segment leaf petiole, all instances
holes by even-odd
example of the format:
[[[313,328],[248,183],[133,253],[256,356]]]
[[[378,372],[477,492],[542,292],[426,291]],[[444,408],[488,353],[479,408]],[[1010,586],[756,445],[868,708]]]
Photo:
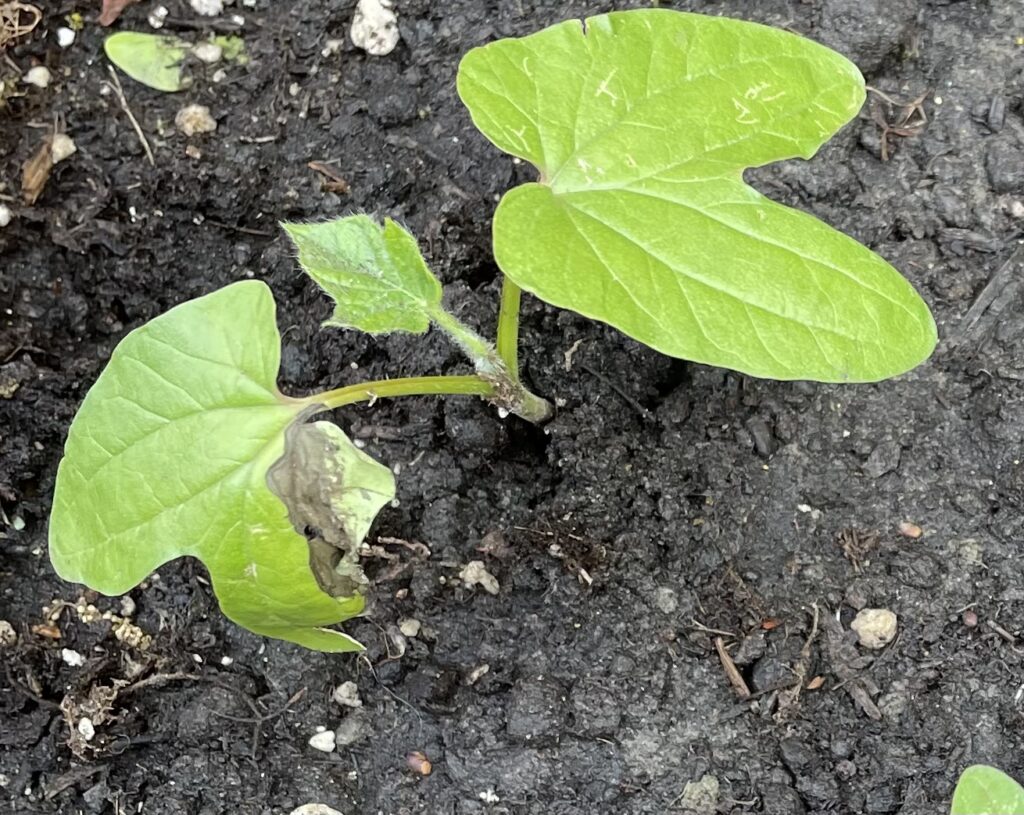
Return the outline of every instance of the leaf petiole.
[[[498,355],[502,359],[509,370],[519,372],[518,352],[519,320],[521,301],[521,289],[508,276],[503,277],[498,320],[496,347]]]
[[[463,376],[432,376],[400,378],[359,383],[315,394],[304,399],[306,403],[320,405],[325,409],[332,409],[362,402],[371,402],[381,398],[426,395],[470,395],[488,398],[497,395],[497,388],[477,375]]]

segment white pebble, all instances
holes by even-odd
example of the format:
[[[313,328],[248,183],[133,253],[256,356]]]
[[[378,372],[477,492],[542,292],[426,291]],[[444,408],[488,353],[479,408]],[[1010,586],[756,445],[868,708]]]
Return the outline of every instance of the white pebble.
[[[5,647],[11,647],[17,643],[17,634],[11,623],[6,620],[0,620],[0,646]],[[0,225],[2,225],[2,212],[0,212]],[[0,206],[0,211],[4,208]]]
[[[49,69],[44,66],[39,65],[33,67],[26,72],[23,77],[23,82],[40,88],[44,88],[48,87],[52,79],[52,75]]]
[[[51,159],[54,164],[60,163],[78,151],[74,141],[66,134],[62,133],[58,133],[53,136],[51,144]]]
[[[6,205],[0,204],[0,228],[3,228],[9,225],[13,219],[13,214],[10,208]]]
[[[308,741],[309,745],[314,749],[326,753],[330,753],[335,750],[336,742],[336,733],[332,730],[323,730],[313,735]]]
[[[307,803],[291,811],[290,815],[342,815],[344,814],[324,804],[316,803]]]
[[[215,16],[223,13],[223,0],[189,0],[190,5],[195,12],[203,16]]]
[[[61,649],[61,658],[64,663],[72,667],[80,667],[85,664],[85,659],[82,654],[72,649],[66,648]]]
[[[350,34],[353,44],[374,56],[384,56],[391,53],[397,45],[399,38],[396,13],[392,10],[390,0],[359,0],[354,16]]]
[[[95,728],[91,719],[84,717],[77,723],[77,729],[80,735],[87,741],[91,741],[95,735]]]
[[[414,618],[404,618],[399,623],[399,629],[403,635],[409,638],[416,638],[420,633],[422,626],[421,622]]]
[[[212,116],[208,107],[201,105],[192,104],[180,109],[175,117],[175,125],[182,134],[188,137],[198,134],[214,132],[217,127],[216,121]]]
[[[356,683],[351,681],[347,681],[337,686],[334,691],[332,697],[335,702],[340,705],[345,707],[356,708],[362,707],[363,703],[358,692],[358,687]]]
[[[221,666],[228,667],[232,665],[235,660],[231,657],[226,655],[221,657],[220,662]]]
[[[874,649],[881,649],[894,640],[898,630],[898,619],[896,614],[890,610],[884,609],[865,608],[858,613],[851,624],[851,629],[857,633],[860,644],[865,648]]]
[[[214,64],[220,61],[223,56],[223,48],[218,44],[211,42],[204,42],[193,47],[192,52],[195,57],[200,61],[206,64]]]
[[[340,39],[326,39],[324,47],[321,52],[321,55],[326,58],[339,52],[344,46],[344,40]]]
[[[460,573],[459,577],[469,587],[480,585],[484,590],[493,595],[498,595],[500,588],[499,583],[495,577],[487,571],[486,567],[482,561],[470,561],[463,569]]]
[[[120,611],[122,617],[133,617],[137,609],[136,603],[134,601],[129,595],[125,595],[120,598]]]
[[[1017,200],[1011,202],[1009,210],[1011,215],[1016,218],[1024,218],[1024,202]]]
[[[164,6],[161,5],[156,7],[148,16],[147,20],[150,26],[155,29],[159,29],[163,28],[166,19],[169,13],[168,9]]]
[[[74,30],[66,27],[61,27],[57,29],[56,34],[58,45],[62,48],[68,48],[75,42],[76,34]]]

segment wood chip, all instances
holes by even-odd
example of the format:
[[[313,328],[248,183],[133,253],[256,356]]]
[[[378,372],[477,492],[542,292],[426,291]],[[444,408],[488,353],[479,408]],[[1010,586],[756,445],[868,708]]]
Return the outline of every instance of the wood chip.
[[[48,136],[38,150],[23,166],[22,183],[22,196],[26,205],[30,206],[34,205],[43,191],[48,180],[53,166],[52,143],[52,136]]]
[[[741,700],[745,700],[749,699],[751,695],[750,690],[724,645],[724,641],[722,637],[715,637],[715,646],[728,680]]]

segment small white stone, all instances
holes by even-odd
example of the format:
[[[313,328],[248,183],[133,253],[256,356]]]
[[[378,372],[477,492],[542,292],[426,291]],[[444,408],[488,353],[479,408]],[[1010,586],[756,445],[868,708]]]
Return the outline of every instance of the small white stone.
[[[492,788],[487,788],[487,789],[479,793],[478,796],[483,803],[494,804],[499,803],[501,799]]]
[[[324,804],[316,803],[307,803],[291,811],[290,815],[343,815],[343,813]]]
[[[23,77],[23,82],[40,88],[44,88],[48,87],[52,79],[52,75],[49,69],[44,66],[39,65],[33,67],[26,72]]]
[[[84,717],[77,722],[77,729],[80,735],[87,741],[91,741],[95,735],[95,728],[91,719]]]
[[[337,686],[332,695],[333,700],[338,704],[345,707],[354,708],[362,707],[363,703],[359,695],[357,683],[350,681],[346,681]]]
[[[228,667],[232,665],[235,660],[231,657],[226,655],[221,657],[220,662],[221,666]]]
[[[53,136],[51,144],[51,158],[53,163],[56,164],[67,159],[72,155],[78,151],[74,141],[66,134],[62,133],[58,133]]]
[[[137,609],[136,604],[132,598],[129,595],[125,595],[120,598],[120,612],[122,617],[133,617]]]
[[[499,594],[500,587],[496,578],[488,572],[483,562],[478,560],[469,562],[460,573],[459,577],[469,587],[480,585],[484,590],[493,595]]]
[[[857,633],[860,644],[865,648],[874,649],[880,649],[891,643],[895,639],[898,628],[898,619],[896,614],[890,610],[884,609],[865,608],[858,613],[851,624],[851,629]]]
[[[80,667],[85,664],[85,659],[82,654],[72,649],[66,648],[61,649],[61,658],[64,663],[72,667]]]
[[[11,647],[17,643],[17,634],[14,628],[10,622],[6,620],[0,620],[0,647]]]
[[[57,29],[56,34],[58,45],[62,48],[68,48],[75,42],[76,36],[76,32],[70,28],[66,27],[61,27]]]
[[[330,753],[335,750],[336,742],[336,736],[334,730],[323,730],[313,735],[308,741],[309,745],[314,749],[326,753]]]
[[[195,57],[203,63],[212,65],[220,61],[223,57],[223,48],[219,45],[213,42],[203,42],[193,47],[192,52]]]
[[[0,204],[0,228],[8,226],[13,219],[13,214],[10,208],[6,205]]]
[[[339,52],[344,46],[344,39],[326,39],[324,47],[321,52],[321,55],[326,58]]]
[[[223,13],[223,0],[189,0],[189,4],[195,12],[203,16],[215,16]]]
[[[159,29],[163,28],[166,19],[169,13],[167,8],[161,5],[156,7],[148,16],[147,20],[150,26],[155,29]]]
[[[212,116],[208,107],[201,105],[192,104],[180,109],[175,117],[175,125],[182,134],[188,137],[198,134],[210,133],[215,131],[217,127],[216,121]]]
[[[421,631],[422,625],[420,621],[414,618],[404,618],[399,623],[399,629],[404,636],[411,638],[417,637]]]
[[[397,45],[399,38],[396,13],[392,10],[390,0],[359,0],[354,16],[350,34],[353,44],[374,56],[384,56],[391,53]]]
[[[1024,203],[1019,200],[1013,200],[1009,207],[1009,211],[1012,216],[1019,219],[1024,219]]]

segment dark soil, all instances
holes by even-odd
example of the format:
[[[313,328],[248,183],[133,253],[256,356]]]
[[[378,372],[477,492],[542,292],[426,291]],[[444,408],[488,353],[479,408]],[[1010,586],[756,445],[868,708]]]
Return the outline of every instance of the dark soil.
[[[54,577],[46,556],[46,519],[63,438],[76,407],[124,332],[175,304],[246,276],[267,280],[278,298],[284,342],[283,388],[296,393],[387,375],[466,370],[442,336],[379,339],[318,328],[330,306],[298,269],[275,222],[363,211],[402,219],[419,238],[458,311],[492,331],[499,280],[489,250],[489,218],[499,193],[530,175],[478,136],[453,91],[459,55],[494,37],[525,34],[554,21],[642,3],[399,0],[402,42],[390,57],[372,58],[350,46],[323,57],[326,40],[346,37],[352,0],[259,1],[253,10],[236,3],[252,62],[216,84],[207,68],[183,95],[163,95],[124,79],[125,94],[156,155],[152,167],[107,81],[96,3],[50,2],[38,32],[7,54],[22,71],[38,60],[55,72],[52,86],[10,99],[0,118],[0,197],[17,215],[0,233],[0,613],[19,637],[0,651],[0,811],[15,813],[280,814],[313,800],[353,813],[662,813],[683,807],[686,783],[712,776],[719,792],[699,813],[944,813],[961,768],[984,761],[1024,777],[1024,560],[1024,388],[1024,248],[1024,46],[1020,0],[767,0],[660,4],[763,21],[815,37],[854,58],[873,86],[901,102],[921,98],[928,122],[913,135],[887,134],[866,111],[811,162],[789,162],[751,174],[759,188],[858,237],[898,265],[934,308],[943,340],[932,361],[895,382],[853,388],[759,381],[662,357],[599,325],[532,301],[525,305],[523,351],[530,383],[561,406],[546,432],[498,416],[482,402],[414,399],[342,411],[335,418],[382,460],[400,466],[400,505],[382,514],[374,534],[425,543],[431,556],[388,543],[370,615],[345,627],[369,647],[364,657],[320,655],[254,636],[224,621],[198,563],[179,560],[131,594],[130,618],[153,639],[146,650],[118,641],[102,611],[122,614],[122,600],[91,597]],[[55,170],[36,207],[20,207],[20,173],[57,115],[79,148]],[[882,652],[866,652],[842,639],[856,609],[886,607],[899,614],[899,638]],[[216,133],[188,142],[170,124],[186,102],[208,104],[220,124]],[[114,686],[84,757],[71,752],[69,722]],[[728,683],[713,642],[721,635],[756,697],[742,703]],[[502,585],[498,597],[459,585],[459,569],[481,558]],[[88,19],[72,48],[60,50],[53,32],[76,9]],[[212,25],[181,1],[166,4],[190,36]],[[331,161],[351,191],[327,191],[308,161]],[[334,686],[356,680],[364,707],[344,710],[330,700]],[[327,755],[306,744],[319,726],[337,730],[343,744]],[[151,2],[128,8],[116,27],[144,31]],[[434,765],[428,778],[409,770],[407,753],[421,750]],[[903,110],[870,97],[881,120],[898,125]],[[418,637],[397,634],[406,617],[422,623]],[[923,527],[919,540],[899,534],[902,521]],[[69,603],[48,628],[43,607]],[[77,668],[62,660],[62,647],[85,656]]]

